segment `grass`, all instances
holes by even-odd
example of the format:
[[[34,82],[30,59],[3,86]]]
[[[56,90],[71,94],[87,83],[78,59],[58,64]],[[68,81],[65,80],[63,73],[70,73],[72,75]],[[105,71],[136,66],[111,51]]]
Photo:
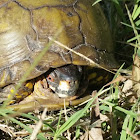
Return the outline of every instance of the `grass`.
[[[12,110],[8,110],[4,108],[0,108],[0,114],[4,120],[2,123],[7,124],[14,135],[15,133],[14,131],[20,132],[26,136],[22,139],[29,139],[33,132],[36,127],[40,128],[35,137],[40,140],[52,139],[71,139],[72,136],[74,139],[78,139],[88,133],[93,126],[90,122],[90,108],[94,107],[99,105],[100,112],[106,119],[102,121],[102,125],[103,135],[104,139],[123,140],[130,140],[134,139],[138,140],[140,135],[140,119],[139,106],[140,98],[135,87],[130,88],[129,91],[123,91],[123,87],[128,85],[126,81],[131,80],[134,75],[126,76],[128,72],[136,72],[130,68],[132,68],[133,61],[135,61],[135,56],[140,56],[140,50],[139,52],[140,42],[140,36],[139,32],[140,28],[140,21],[139,17],[140,13],[140,7],[138,4],[140,0],[130,1],[126,1],[114,0],[110,1],[108,0],[104,1],[99,0],[96,2],[100,2],[105,5],[105,10],[109,3],[109,9],[105,11],[108,16],[108,18],[113,36],[116,43],[116,54],[121,54],[117,58],[121,64],[125,62],[125,70],[126,75],[124,76],[126,79],[124,84],[120,79],[116,82],[111,84],[110,88],[106,90],[102,89],[84,106],[83,105],[54,112],[47,113],[47,116],[43,117],[41,113],[24,113],[19,117],[14,118],[8,114],[16,113]],[[123,56],[121,52],[125,51],[127,56],[126,57],[126,63]],[[95,101],[96,97],[99,97],[98,102],[99,103],[93,104],[93,101]],[[118,76],[121,72],[122,68],[120,69],[116,75]],[[37,125],[41,120],[41,127]],[[133,54],[129,51],[131,47]],[[21,135],[17,133],[17,137]],[[137,79],[132,79],[135,80],[139,80]],[[23,79],[21,82],[25,80]]]

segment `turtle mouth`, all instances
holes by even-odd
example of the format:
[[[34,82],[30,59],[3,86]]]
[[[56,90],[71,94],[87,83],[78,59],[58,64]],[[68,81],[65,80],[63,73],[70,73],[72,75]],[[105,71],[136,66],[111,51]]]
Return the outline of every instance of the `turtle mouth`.
[[[74,92],[70,94],[69,95],[66,91],[64,94],[61,90],[61,93],[57,93],[56,91],[56,94],[61,98],[65,98],[74,96],[76,93],[77,92]]]
[[[77,92],[77,90],[75,91],[76,90],[72,91],[74,90],[70,91],[71,90],[67,91],[63,91],[61,90],[57,91],[57,89],[55,93],[61,98],[65,98],[75,96]]]

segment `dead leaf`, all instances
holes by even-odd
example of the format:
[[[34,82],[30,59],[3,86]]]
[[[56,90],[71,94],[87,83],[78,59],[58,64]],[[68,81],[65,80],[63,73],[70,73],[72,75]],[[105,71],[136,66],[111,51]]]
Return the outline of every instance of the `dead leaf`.
[[[134,59],[134,61],[132,73],[132,77],[134,81],[133,80],[133,85],[134,91],[136,91],[138,97],[140,97],[140,58],[136,55]]]

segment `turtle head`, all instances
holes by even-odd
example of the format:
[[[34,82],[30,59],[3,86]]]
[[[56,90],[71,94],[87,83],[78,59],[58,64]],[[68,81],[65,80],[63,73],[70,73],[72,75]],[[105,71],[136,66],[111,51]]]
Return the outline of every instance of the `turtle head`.
[[[47,77],[47,81],[49,86],[58,96],[63,98],[65,97],[74,96],[76,93],[79,87],[81,77],[82,73],[82,68],[81,66],[71,65],[67,65],[62,67],[57,68],[51,72],[50,73]]]

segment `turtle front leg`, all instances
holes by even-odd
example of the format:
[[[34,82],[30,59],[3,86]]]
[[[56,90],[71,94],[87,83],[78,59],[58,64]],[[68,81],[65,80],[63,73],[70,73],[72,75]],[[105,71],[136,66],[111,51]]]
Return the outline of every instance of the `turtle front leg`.
[[[11,84],[7,86],[6,86],[3,88],[1,88],[0,93],[0,98],[1,96],[0,100],[0,103],[6,102],[6,104],[10,104],[8,105],[18,103],[28,96],[32,93],[33,89],[34,82],[33,81],[29,81],[25,83],[16,91],[16,88],[17,84]]]

